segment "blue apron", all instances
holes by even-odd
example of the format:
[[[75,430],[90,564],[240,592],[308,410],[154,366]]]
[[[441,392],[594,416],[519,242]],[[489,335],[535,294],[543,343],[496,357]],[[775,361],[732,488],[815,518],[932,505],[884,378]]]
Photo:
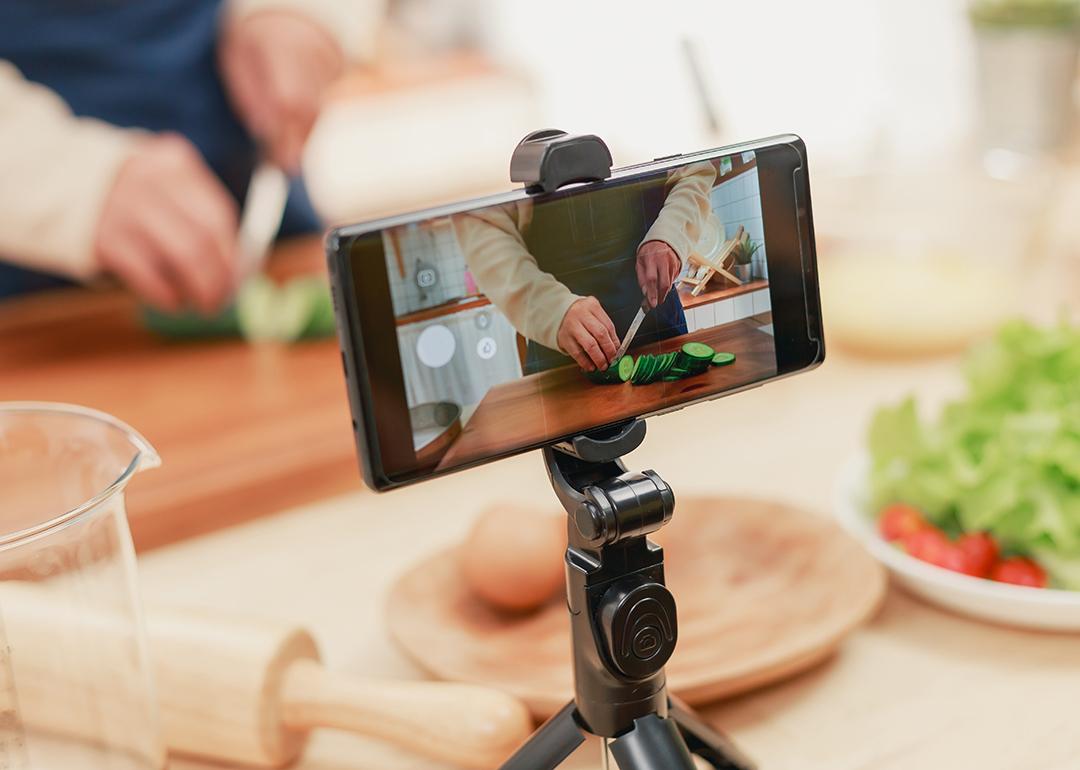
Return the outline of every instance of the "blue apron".
[[[539,267],[552,275],[577,295],[596,297],[610,317],[620,340],[629,328],[643,300],[636,272],[636,255],[638,247],[666,201],[665,177],[658,179],[606,187],[585,194],[569,195],[535,202],[532,220],[523,238]],[[673,288],[662,303],[647,314],[635,337],[635,345],[687,333],[686,319],[678,293]],[[560,352],[529,341],[524,368],[526,374],[572,363],[571,359]]]
[[[0,58],[12,62],[28,80],[47,86],[61,96],[77,115],[97,118],[113,125],[184,134],[198,149],[237,201],[243,200],[257,157],[256,146],[229,104],[216,63],[221,0],[0,0]],[[300,180],[294,180],[279,237],[318,231],[321,227]],[[0,263],[0,298],[65,283],[62,279]]]

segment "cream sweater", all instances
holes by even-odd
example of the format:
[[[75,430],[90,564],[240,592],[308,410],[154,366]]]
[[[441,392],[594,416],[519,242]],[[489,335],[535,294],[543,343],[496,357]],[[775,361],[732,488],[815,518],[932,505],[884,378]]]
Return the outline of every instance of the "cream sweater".
[[[130,153],[138,132],[121,129],[93,119],[73,117],[67,105],[51,90],[25,80],[12,63],[0,60],[0,259],[28,267],[80,279],[90,278],[97,271],[92,250],[96,227],[104,203],[117,172]],[[268,8],[284,8],[306,15],[327,28],[351,59],[371,55],[382,6],[381,0],[228,0],[227,13],[244,15]]]
[[[528,199],[499,207],[455,217],[455,230],[466,260],[479,288],[499,309],[523,336],[553,350],[558,350],[557,336],[562,320],[570,306],[580,298],[550,274],[542,270],[527,249],[523,235],[528,229],[532,216],[532,201]],[[670,173],[667,181],[668,193],[660,213],[643,238],[642,243],[654,240],[668,243],[684,265],[697,240],[710,211],[710,193],[717,176],[716,166],[709,162],[701,162],[680,168]]]

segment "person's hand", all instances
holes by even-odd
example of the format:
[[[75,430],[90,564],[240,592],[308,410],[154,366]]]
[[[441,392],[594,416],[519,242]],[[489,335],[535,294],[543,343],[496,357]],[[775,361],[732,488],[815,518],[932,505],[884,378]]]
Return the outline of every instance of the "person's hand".
[[[291,174],[299,171],[303,147],[315,123],[327,88],[344,70],[344,57],[338,45],[327,31],[298,12],[268,9],[229,20],[223,32],[220,54],[222,72],[232,102],[251,133],[264,147],[273,161]]]
[[[104,204],[95,235],[94,252],[98,266],[117,277],[147,303],[165,311],[175,311],[187,305],[206,313],[219,309],[235,290],[237,255],[237,212],[234,200],[203,161],[197,149],[183,137],[167,134],[144,138],[122,166]]]
[[[570,307],[564,316],[557,333],[557,342],[562,351],[573,358],[584,371],[604,370],[609,367],[619,347],[619,343],[613,323],[596,298],[591,296],[576,300]]]
[[[652,240],[644,243],[639,247],[637,254],[636,269],[638,282],[644,296],[644,306],[647,311],[655,308],[665,300],[681,269],[681,261],[673,249],[663,241]]]

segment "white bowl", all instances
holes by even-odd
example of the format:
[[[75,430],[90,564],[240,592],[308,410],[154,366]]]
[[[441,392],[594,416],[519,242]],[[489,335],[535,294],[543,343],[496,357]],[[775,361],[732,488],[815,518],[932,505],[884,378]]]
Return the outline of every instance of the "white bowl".
[[[836,514],[842,526],[862,543],[890,572],[896,581],[913,593],[945,608],[977,618],[1014,626],[1053,631],[1080,631],[1080,592],[1023,587],[972,577],[941,568],[910,556],[881,537],[866,510],[869,457],[860,455],[846,463],[838,481],[836,499]]]

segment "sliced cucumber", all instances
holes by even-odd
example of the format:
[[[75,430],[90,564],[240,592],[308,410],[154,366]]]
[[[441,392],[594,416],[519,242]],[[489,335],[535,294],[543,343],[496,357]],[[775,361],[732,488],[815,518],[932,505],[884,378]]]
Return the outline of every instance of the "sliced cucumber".
[[[714,366],[724,366],[733,363],[736,359],[735,354],[728,352],[717,352],[713,357],[711,363]]]
[[[289,342],[305,337],[325,336],[334,332],[333,310],[328,288],[321,278],[311,276],[294,279],[280,288],[264,275],[249,279],[242,287],[237,297],[237,312],[240,330],[245,338],[251,341],[276,341]]]
[[[238,324],[237,312],[235,306],[230,307],[212,316],[204,316],[191,311],[168,313],[149,307],[141,308],[141,318],[146,328],[161,336],[176,339],[194,339],[238,336],[240,332]]]
[[[710,362],[716,351],[710,346],[704,343],[698,342],[687,342],[682,347],[682,352],[686,354],[689,358],[696,360],[705,360]]]
[[[626,382],[630,379],[633,372],[635,363],[633,356],[626,355],[621,358],[617,364],[617,370],[620,382]]]

